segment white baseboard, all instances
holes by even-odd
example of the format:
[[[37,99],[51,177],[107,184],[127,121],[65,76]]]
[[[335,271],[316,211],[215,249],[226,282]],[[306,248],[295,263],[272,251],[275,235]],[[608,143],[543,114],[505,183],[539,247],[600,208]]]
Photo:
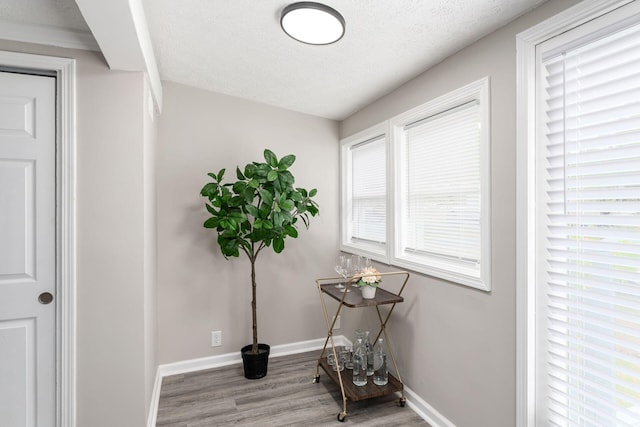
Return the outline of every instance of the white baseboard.
[[[455,424],[454,424],[435,409],[414,392],[405,385],[404,387],[407,406],[408,406],[422,418],[426,421],[433,427],[455,427]]]
[[[237,352],[165,364],[158,366],[149,412],[147,427],[155,427],[161,388],[163,377],[168,376],[221,367],[243,362],[239,351]],[[407,405],[422,418],[434,427],[454,427],[456,426],[405,385],[405,394]],[[312,340],[280,345],[271,346],[269,357],[277,357],[323,349],[326,338]],[[351,341],[342,335],[334,336],[334,344],[339,345],[351,345]]]
[[[155,427],[156,425],[157,415],[159,403],[161,387],[162,383],[162,377],[160,374],[160,370],[158,367],[156,374],[154,385],[152,392],[147,423],[147,427]]]

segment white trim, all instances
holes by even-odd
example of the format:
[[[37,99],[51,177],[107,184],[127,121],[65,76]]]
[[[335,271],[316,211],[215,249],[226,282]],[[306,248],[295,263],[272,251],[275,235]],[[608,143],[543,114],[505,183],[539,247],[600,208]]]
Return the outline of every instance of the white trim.
[[[452,267],[444,263],[428,262],[403,256],[400,239],[402,227],[400,215],[400,198],[401,192],[400,183],[395,173],[391,178],[390,192],[393,198],[388,210],[392,212],[393,222],[389,222],[393,238],[388,245],[390,254],[389,262],[394,265],[485,291],[490,291],[492,282],[491,267],[492,254],[491,233],[491,133],[490,112],[491,108],[490,91],[490,77],[484,77],[389,119],[389,132],[390,150],[393,161],[391,171],[402,170],[400,150],[404,132],[404,125],[441,112],[467,101],[479,100],[481,114],[480,151],[481,225],[480,252],[481,260],[479,273],[474,269],[463,269],[458,266]]]
[[[162,377],[208,369],[226,366],[243,362],[239,351],[237,352],[217,355],[160,365],[158,371]],[[305,352],[322,349],[326,338],[318,339],[287,344],[271,346],[269,357],[277,357]],[[334,336],[335,345],[343,345],[344,336]]]
[[[351,193],[352,181],[351,179],[352,175],[351,166],[352,162],[351,151],[351,147],[370,140],[381,137],[385,139],[385,149],[387,173],[386,185],[387,207],[387,223],[389,223],[389,178],[390,174],[389,169],[388,154],[389,150],[388,137],[388,121],[384,121],[341,140],[340,143],[340,211],[341,219],[339,224],[340,230],[340,250],[368,257],[376,261],[385,262],[389,259],[389,227],[386,227],[387,231],[386,237],[387,241],[384,246],[378,246],[354,243],[349,242],[349,235],[350,231],[346,225],[350,223],[349,218],[351,214],[352,207],[349,201],[352,197]]]
[[[57,72],[57,123],[58,131],[56,148],[57,164],[57,193],[56,198],[58,208],[56,226],[57,251],[56,268],[57,272],[56,313],[58,325],[56,341],[57,355],[57,426],[74,427],[76,423],[76,371],[75,366],[76,342],[76,224],[75,197],[76,193],[75,124],[75,80],[76,72],[74,59],[60,58],[11,52],[0,51],[0,64],[16,68]]]
[[[110,1],[76,0],[77,5],[97,42],[105,59],[112,70],[133,71],[142,71],[147,73],[155,107],[159,115],[162,111],[163,95],[160,74],[157,66],[143,5],[142,0]],[[113,21],[118,23],[118,28],[114,31]],[[104,19],[107,15],[111,19]]]
[[[0,20],[0,39],[22,42],[76,49],[94,51],[101,51],[91,32],[86,31],[74,30],[50,26],[19,23]]]
[[[241,356],[239,352],[219,355],[159,365],[157,370],[147,421],[147,427],[155,427],[163,377],[241,363]],[[455,427],[455,425],[405,385],[404,387],[407,406],[428,423],[434,427]],[[270,357],[277,357],[323,349],[326,338],[312,340],[280,345],[272,346],[270,350]],[[351,345],[351,341],[343,335],[333,337],[336,345]]]
[[[487,76],[402,113],[390,119],[340,140],[340,250],[369,257],[374,260],[414,271],[485,291],[491,291],[492,276],[491,205],[491,115],[490,78]],[[481,189],[480,238],[480,268],[465,268],[449,263],[432,261],[404,256],[400,243],[400,238],[402,226],[400,216],[400,183],[396,171],[402,169],[400,151],[405,125],[472,100],[479,100],[481,113],[480,152],[480,185]],[[384,136],[387,149],[386,154],[387,167],[386,185],[386,243],[384,247],[349,242],[348,229],[350,210],[351,166],[350,147],[380,136]]]
[[[438,411],[405,385],[404,389],[407,405],[423,419],[433,427],[455,427],[455,424],[445,417]]]
[[[151,94],[153,98],[155,107],[158,114],[162,114],[163,104],[163,90],[159,71],[153,48],[149,29],[143,7],[142,0],[130,0],[129,3],[132,17],[143,58],[147,75],[151,89]]]
[[[155,380],[152,392],[151,399],[149,407],[149,412],[147,420],[147,427],[155,427],[156,425],[158,408],[159,406],[160,395],[163,376],[160,371],[160,367],[158,367],[156,373]]]
[[[534,258],[535,248],[535,134],[535,57],[537,45],[564,32],[632,2],[632,0],[586,0],[531,28],[516,35],[517,88],[516,124],[517,129],[516,190],[516,361],[516,426],[521,427],[535,427],[535,287],[528,284],[535,284]]]

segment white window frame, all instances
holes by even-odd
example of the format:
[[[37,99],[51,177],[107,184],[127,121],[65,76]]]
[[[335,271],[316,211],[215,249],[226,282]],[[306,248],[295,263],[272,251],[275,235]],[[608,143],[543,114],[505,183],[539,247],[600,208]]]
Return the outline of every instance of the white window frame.
[[[340,149],[341,163],[341,215],[340,250],[366,256],[375,260],[486,291],[491,291],[491,222],[490,207],[491,203],[490,186],[490,99],[489,78],[485,77],[469,84],[349,137],[342,140]],[[481,122],[480,143],[481,209],[480,270],[472,269],[464,271],[458,268],[453,269],[443,264],[423,262],[403,256],[399,244],[401,226],[398,213],[400,212],[400,183],[396,175],[401,169],[399,152],[405,125],[421,120],[474,100],[479,102]],[[387,146],[387,241],[384,250],[376,249],[369,246],[350,242],[347,229],[350,212],[351,161],[349,155],[351,146],[367,141],[381,135],[385,135]]]
[[[532,427],[545,424],[543,420],[536,418],[536,297],[536,190],[536,46],[552,38],[632,2],[632,0],[586,0],[517,35],[516,39],[517,57],[517,111],[516,216],[516,421],[517,427]]]
[[[402,170],[401,158],[400,154],[405,126],[431,116],[436,115],[471,101],[478,101],[480,106],[480,167],[481,207],[480,270],[470,269],[452,268],[444,263],[428,260],[418,260],[403,255],[400,245],[401,222],[399,213],[401,212],[401,197],[400,181],[394,173],[391,178],[392,186],[394,221],[392,225],[392,233],[396,238],[388,240],[393,243],[390,260],[391,264],[450,281],[487,291],[491,290],[491,254],[490,199],[490,119],[489,78],[485,77],[390,119],[392,169],[394,172]]]
[[[373,245],[362,243],[351,242],[349,236],[350,232],[348,224],[350,224],[350,218],[352,214],[351,194],[352,184],[352,174],[351,167],[352,163],[351,152],[352,147],[374,139],[384,138],[386,148],[385,157],[387,173],[385,179],[387,183],[386,194],[386,219],[388,225],[389,219],[389,184],[388,127],[388,122],[383,122],[364,130],[340,141],[341,177],[341,209],[340,232],[340,250],[364,256],[380,262],[387,262],[388,258],[389,237],[388,226],[387,229],[386,241],[384,245]]]

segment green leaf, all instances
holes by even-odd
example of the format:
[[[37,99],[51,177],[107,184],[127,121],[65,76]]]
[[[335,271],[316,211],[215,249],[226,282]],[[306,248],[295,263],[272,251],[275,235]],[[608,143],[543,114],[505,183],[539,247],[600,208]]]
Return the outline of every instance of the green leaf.
[[[237,240],[236,239],[232,239],[226,240],[225,238],[225,240],[221,246],[222,251],[225,255],[229,256],[233,256],[235,257],[239,256],[239,245]]]
[[[251,186],[246,186],[248,187],[244,190],[242,195],[245,201],[245,205],[251,204],[254,200],[256,198],[256,194],[255,189],[250,187]]]
[[[267,175],[267,180],[271,182],[271,181],[275,181],[278,176],[278,175],[277,171],[273,170],[270,170]]]
[[[278,165],[278,161],[276,155],[270,150],[265,148],[264,153],[264,157],[268,165],[274,168],[279,166]]]
[[[210,205],[209,204],[205,204],[206,208],[209,213],[213,215],[217,215],[218,213],[219,212]]]
[[[289,196],[291,199],[292,200],[296,202],[300,202],[303,200],[301,194],[297,191],[292,191]]]
[[[279,177],[278,177],[273,181],[274,187],[274,189],[279,193],[285,192],[284,191],[287,185],[283,185],[283,184]]]
[[[219,219],[215,217],[213,217],[206,220],[203,225],[206,228],[217,228],[219,224]]]
[[[207,183],[202,189],[200,194],[202,195],[200,196],[210,197],[216,194],[217,190],[217,185],[214,183]]]
[[[244,174],[246,177],[246,178],[250,179],[254,177],[256,169],[256,166],[253,164],[249,164],[245,166]]]
[[[285,233],[290,236],[294,238],[296,238],[298,237],[298,233],[297,229],[294,226],[288,225],[286,226],[285,227]]]
[[[259,211],[257,207],[253,205],[247,205],[246,204],[245,209],[247,212],[247,213],[256,218],[260,217],[259,216]]]
[[[222,200],[219,196],[215,196],[211,201],[212,206],[219,208],[222,206]]]
[[[260,177],[266,178],[267,174],[272,170],[272,167],[265,163],[264,163],[257,164],[256,169],[255,176]]]
[[[262,203],[259,208],[259,214],[260,218],[267,218],[271,212],[272,211],[271,206],[264,203]]]
[[[275,227],[282,227],[282,225],[284,221],[284,215],[281,213],[283,212],[275,211],[273,214],[273,222]]]
[[[279,237],[276,237],[273,241],[273,248],[276,253],[281,253],[283,250],[285,245],[284,243],[284,239]]]
[[[295,179],[291,173],[291,172],[284,170],[286,171],[281,171],[279,174],[281,180],[288,185],[292,185],[295,181]]]
[[[239,167],[237,167],[236,170],[237,179],[240,180],[244,180],[245,178],[245,177],[242,173]]]
[[[273,229],[273,225],[271,221],[267,220],[263,220],[262,223],[262,227],[267,230],[269,230]]]
[[[313,188],[315,189],[312,189],[309,193],[309,197],[314,197],[317,193],[317,189]]]
[[[217,175],[216,178],[218,182],[221,182],[225,172],[225,170],[224,168],[220,170]]]
[[[248,184],[250,188],[257,189],[259,186],[259,181],[257,179],[253,178],[249,182]]]
[[[240,194],[246,189],[247,185],[247,183],[243,181],[238,181],[233,184],[233,190],[236,194]]]
[[[225,218],[227,219],[222,219],[219,224],[219,225],[225,229],[225,231],[229,231],[233,232],[233,231],[237,230],[237,225],[236,221],[232,218]]]
[[[291,166],[295,161],[296,160],[296,156],[291,154],[292,155],[287,155],[282,158],[278,163],[277,167],[281,170],[285,170]]]
[[[295,206],[293,201],[291,200],[284,200],[284,201],[280,203],[280,208],[283,210],[287,211],[291,211]]]
[[[260,189],[259,192],[260,197],[262,198],[262,202],[270,207],[273,203],[273,197],[272,193],[265,189]]]
[[[282,214],[284,218],[283,223],[284,224],[289,224],[292,222],[293,218],[292,214],[288,211],[282,211]]]
[[[242,212],[238,211],[236,212],[231,212],[229,215],[229,217],[233,219],[238,223],[240,223],[247,219],[246,218],[246,217]]]

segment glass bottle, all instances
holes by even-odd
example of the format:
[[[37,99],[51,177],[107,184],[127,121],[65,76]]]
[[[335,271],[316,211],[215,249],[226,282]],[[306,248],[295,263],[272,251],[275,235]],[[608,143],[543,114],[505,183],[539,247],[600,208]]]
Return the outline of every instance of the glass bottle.
[[[384,338],[380,337],[374,349],[373,354],[373,366],[374,370],[373,377],[373,383],[380,386],[388,384],[388,375],[387,360],[387,356],[384,350],[384,344],[383,339]]]
[[[354,385],[359,386],[363,386],[367,384],[367,364],[366,345],[363,340],[359,335],[354,343],[353,356],[353,381]]]
[[[370,332],[365,330],[364,335],[364,341],[366,346],[367,356],[367,376],[372,376],[374,372],[373,363],[373,347],[370,341]]]

